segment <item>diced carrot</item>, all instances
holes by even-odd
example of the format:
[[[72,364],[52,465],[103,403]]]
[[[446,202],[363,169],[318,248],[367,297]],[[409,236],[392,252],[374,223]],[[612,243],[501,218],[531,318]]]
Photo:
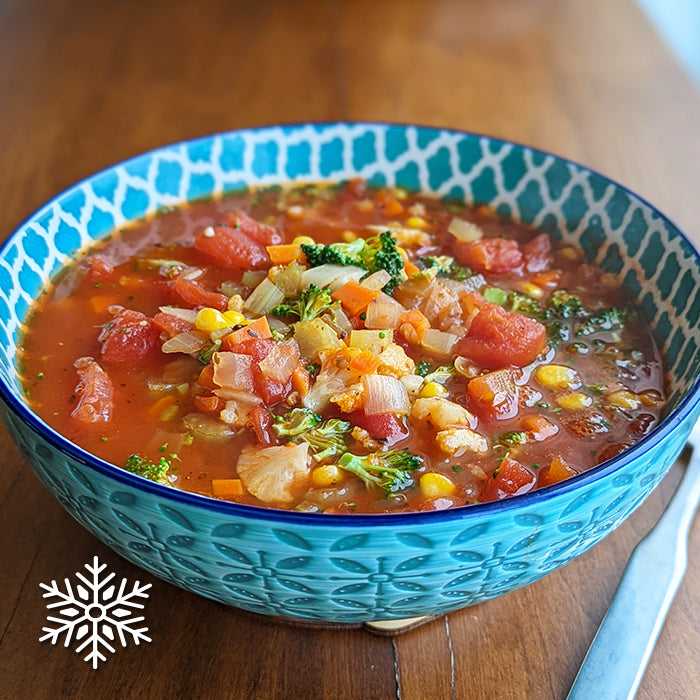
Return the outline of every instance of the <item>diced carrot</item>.
[[[115,300],[113,297],[105,295],[97,295],[90,298],[90,305],[93,311],[97,314],[102,314],[106,312],[109,307],[115,304]]]
[[[377,355],[369,350],[363,349],[352,358],[349,363],[350,368],[362,374],[373,374],[382,362]]]
[[[535,441],[542,441],[557,434],[559,430],[556,425],[543,416],[539,415],[532,415],[522,419],[521,424],[524,430],[530,434]]]
[[[213,381],[214,373],[214,369],[212,364],[210,363],[202,369],[199,375],[198,382],[200,385],[206,388],[213,389],[219,388],[217,384]]]
[[[421,343],[426,332],[430,327],[430,323],[427,317],[419,310],[415,309],[406,311],[401,314],[400,321],[399,330],[409,343],[417,345]]]
[[[404,270],[406,274],[409,278],[414,275],[420,273],[420,269],[416,265],[409,261],[404,263]]]
[[[389,190],[385,188],[382,188],[376,193],[375,198],[382,206],[387,215],[392,216],[396,216],[402,213],[404,210],[403,206]]]
[[[552,458],[550,465],[547,470],[542,473],[540,477],[540,485],[550,485],[559,482],[576,474],[576,471],[569,466],[558,454]]]
[[[204,412],[208,412],[212,413],[221,411],[225,405],[225,401],[219,397],[212,394],[210,395],[194,395],[193,402],[196,408]]]
[[[255,339],[268,339],[273,337],[266,317],[262,316],[251,323],[234,331],[222,338],[222,348],[229,351],[233,346],[248,340]]]
[[[161,398],[149,407],[148,411],[151,415],[158,416],[164,413],[167,409],[176,404],[177,400],[175,396],[170,394]]]
[[[474,411],[485,419],[504,419],[514,417],[518,411],[518,405],[519,391],[510,370],[505,369],[481,375],[470,380],[467,385],[467,393]]]
[[[292,387],[302,398],[308,394],[310,387],[310,374],[303,366],[298,365],[292,373]]]
[[[304,259],[304,254],[299,244],[282,244],[280,245],[269,245],[266,249],[272,263],[283,265]]]
[[[550,288],[558,286],[561,271],[554,269],[540,271],[534,274],[531,280],[533,283],[541,287],[546,287]]]
[[[240,496],[245,493],[245,489],[240,479],[212,479],[212,492],[214,496],[223,498],[230,497]]]
[[[332,293],[331,296],[334,301],[339,301],[352,317],[365,311],[370,302],[379,297],[379,292],[368,289],[354,281],[349,281]]]

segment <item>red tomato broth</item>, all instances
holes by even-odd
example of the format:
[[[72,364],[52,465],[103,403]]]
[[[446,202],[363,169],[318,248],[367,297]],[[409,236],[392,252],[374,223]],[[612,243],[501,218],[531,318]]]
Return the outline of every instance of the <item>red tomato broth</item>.
[[[301,236],[326,244],[377,235],[368,225],[404,229],[399,242],[413,265],[430,255],[455,255],[457,266],[468,260],[486,279],[486,288],[525,294],[543,307],[555,289],[574,291],[589,315],[597,309],[628,307],[626,295],[609,276],[583,262],[580,251],[560,243],[551,248],[531,228],[496,217],[488,208],[471,208],[406,193],[378,191],[354,181],[339,187],[309,186],[290,190],[270,188],[207,202],[197,202],[131,226],[98,245],[81,260],[69,267],[32,309],[18,359],[29,405],[53,428],[93,454],[122,467],[134,452],[155,463],[163,456],[172,463],[166,483],[212,497],[212,480],[238,479],[236,465],[246,446],[275,449],[286,443],[273,429],[274,416],[304,405],[294,380],[269,379],[261,390],[259,364],[276,340],[260,341],[266,352],[248,349],[257,364],[252,379],[268,402],[256,405],[245,425],[230,427],[216,415],[223,403],[199,359],[181,353],[165,354],[158,348],[130,353],[128,342],[119,344],[122,362],[101,351],[105,338],[128,310],[146,315],[147,330],[137,332],[161,343],[189,326],[187,321],[152,322],[163,306],[226,308],[218,302],[233,288],[246,298],[254,287],[241,285],[248,268],[261,268],[259,246],[249,267],[242,258],[219,267],[209,250],[204,254],[192,245],[209,227],[226,226],[241,212],[263,225],[262,234],[279,233],[272,243],[290,243]],[[237,484],[226,497],[246,504],[347,513],[437,509],[508,497],[588,469],[632,444],[656,424],[663,408],[663,365],[650,333],[640,320],[628,320],[622,329],[596,330],[589,335],[573,336],[571,319],[555,319],[571,333],[567,341],[542,340],[539,322],[484,299],[485,287],[462,295],[458,304],[441,304],[437,291],[447,283],[439,276],[427,281],[419,274],[393,290],[408,310],[420,308],[431,316],[431,327],[444,333],[461,329],[455,349],[483,346],[458,362],[462,370],[422,388],[411,399],[409,415],[387,413],[366,417],[361,406],[332,404],[319,411],[323,419],[347,420],[368,434],[344,434],[346,448],[356,456],[406,449],[420,458],[421,466],[410,471],[413,484],[389,494],[342,469],[332,473],[336,458],[310,462],[309,474],[289,483],[295,494],[289,502],[263,501]],[[113,387],[113,409],[108,422],[86,423],[73,417],[79,376],[74,364],[81,357],[93,357],[109,376]],[[446,451],[448,435],[438,444],[438,434],[468,428],[465,423],[440,427],[439,413],[423,419],[413,413],[418,399],[440,399],[467,411],[487,449]],[[481,245],[458,242],[447,229],[455,215],[478,226],[491,258],[505,250],[504,260],[479,268],[481,255],[462,251]],[[428,361],[432,368],[451,364],[455,357],[426,351],[405,327],[393,328],[393,341],[413,362]],[[539,367],[574,368],[576,377],[566,385],[545,385],[538,377]],[[516,313],[515,330],[535,339],[524,350],[507,325],[501,333],[489,333],[494,318],[507,320]],[[320,359],[303,357],[298,370],[312,369],[311,391]],[[363,330],[365,313],[347,319],[352,328]],[[341,333],[338,363],[347,363],[346,342]],[[178,260],[177,268],[148,264],[148,260]],[[194,432],[182,420],[194,414],[201,423]],[[240,344],[223,342],[225,351],[241,350]],[[538,430],[524,428],[534,416]],[[183,284],[196,295],[177,291]],[[489,386],[500,387],[491,398]]]

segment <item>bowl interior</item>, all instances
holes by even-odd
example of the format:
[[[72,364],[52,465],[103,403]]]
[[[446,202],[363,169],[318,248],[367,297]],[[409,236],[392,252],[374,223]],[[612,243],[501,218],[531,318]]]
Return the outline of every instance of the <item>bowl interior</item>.
[[[545,230],[554,238],[579,244],[589,260],[618,275],[637,298],[653,328],[667,363],[669,382],[669,416],[697,390],[700,355],[700,266],[697,252],[681,232],[655,208],[621,186],[577,164],[519,145],[468,133],[402,125],[346,123],[262,128],[228,133],[165,147],[105,170],[62,193],[33,215],[11,236],[0,252],[0,376],[2,393],[23,400],[15,365],[15,354],[29,307],[55,273],[83,250],[125,224],[186,201],[262,185],[337,180],[360,176],[376,184],[396,185],[436,196],[493,206],[497,212]]]

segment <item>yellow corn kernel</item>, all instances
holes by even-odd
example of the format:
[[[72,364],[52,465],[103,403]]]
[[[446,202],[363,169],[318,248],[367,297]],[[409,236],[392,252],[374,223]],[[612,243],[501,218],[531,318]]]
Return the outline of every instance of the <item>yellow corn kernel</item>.
[[[579,253],[575,248],[568,246],[562,248],[557,252],[570,260],[577,260],[579,257]]]
[[[237,311],[230,310],[223,312],[222,316],[225,320],[228,327],[231,327],[245,324],[246,322],[245,316],[241,313]]]
[[[293,239],[292,243],[296,245],[300,245],[304,244],[309,245],[315,245],[315,240],[308,236],[298,236]]]
[[[228,327],[229,324],[221,312],[215,309],[206,307],[198,311],[195,320],[195,327],[199,330],[208,333]]]
[[[425,398],[429,398],[441,396],[447,393],[447,389],[441,384],[437,382],[432,381],[425,384],[420,391],[420,397]]]
[[[342,232],[341,237],[342,238],[344,242],[352,242],[356,240],[357,240],[358,236],[356,233],[350,230],[346,230]]]
[[[311,475],[313,485],[317,487],[328,487],[337,483],[343,479],[344,473],[342,469],[332,464],[327,464],[318,467],[313,470]]]
[[[620,408],[633,410],[639,408],[641,403],[638,396],[634,393],[628,390],[619,390],[608,394],[605,398],[607,403]]]
[[[400,254],[404,262],[408,262],[409,258],[407,253],[404,248],[397,246],[397,250]]]
[[[576,373],[573,369],[562,365],[551,364],[549,365],[541,365],[535,371],[535,377],[539,383],[548,388],[565,388],[574,389],[582,385]]]
[[[544,290],[540,287],[530,282],[527,282],[522,284],[522,289],[524,293],[531,297],[538,299],[542,298],[544,294]]]
[[[567,410],[576,410],[585,408],[591,405],[593,401],[591,397],[581,392],[572,392],[563,395],[556,398],[556,403],[561,407]]]
[[[404,189],[403,188],[395,187],[393,190],[393,194],[396,199],[402,201],[400,200],[405,200],[408,196],[408,192]]]
[[[438,473],[429,472],[422,475],[420,479],[419,486],[422,495],[427,498],[434,499],[453,495],[456,490],[456,485],[447,477]]]
[[[417,216],[413,216],[407,219],[405,223],[408,227],[412,228],[416,228],[423,229],[429,226],[428,222],[424,218]]]

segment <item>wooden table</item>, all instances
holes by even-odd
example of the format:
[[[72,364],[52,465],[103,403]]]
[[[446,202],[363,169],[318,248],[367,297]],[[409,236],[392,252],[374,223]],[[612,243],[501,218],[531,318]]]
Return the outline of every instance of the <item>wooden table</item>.
[[[493,2],[386,0],[274,2],[158,1],[0,0],[0,233],[5,236],[42,203],[72,183],[108,165],[164,143],[245,126],[297,121],[346,119],[403,121],[468,129],[520,141],[581,161],[624,183],[659,206],[700,243],[697,209],[700,178],[700,103],[697,90],[631,0],[500,0]],[[448,616],[396,638],[378,637],[358,629],[307,630],[284,626],[204,600],[143,574],[82,530],[40,486],[3,429],[0,483],[0,697],[375,698],[563,698],[608,605],[632,548],[659,516],[680,475],[677,469],[626,523],[589,553],[530,587]],[[153,643],[121,649],[95,672],[69,649],[38,642],[46,612],[38,583],[71,576],[96,555],[120,576],[153,583],[146,615]],[[639,698],[697,698],[700,679],[700,523],[691,532],[689,569],[639,691]]]

